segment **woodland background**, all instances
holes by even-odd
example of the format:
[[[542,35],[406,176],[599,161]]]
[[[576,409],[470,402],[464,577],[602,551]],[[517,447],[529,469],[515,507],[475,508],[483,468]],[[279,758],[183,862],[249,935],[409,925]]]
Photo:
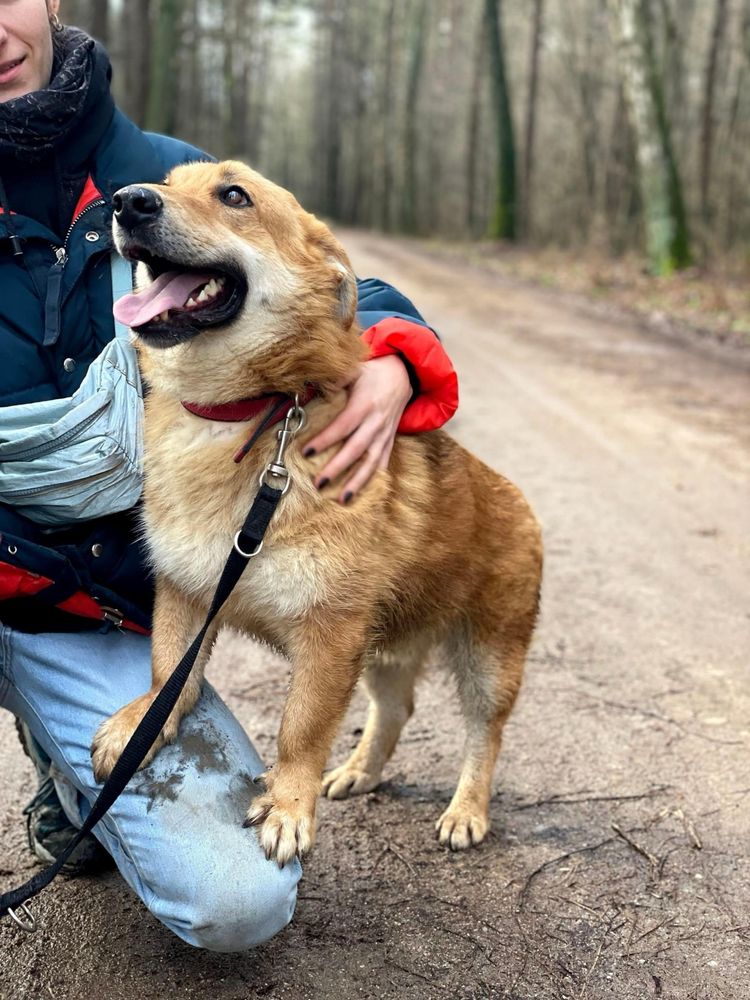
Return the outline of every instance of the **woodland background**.
[[[731,260],[746,269],[750,244],[750,0],[224,0],[63,0],[63,20],[83,26],[106,43],[115,67],[115,91],[124,110],[142,126],[182,137],[219,156],[239,156],[294,192],[307,208],[346,224],[458,241],[495,238],[533,248],[562,247],[612,258],[633,252],[652,274],[667,275],[682,268]]]

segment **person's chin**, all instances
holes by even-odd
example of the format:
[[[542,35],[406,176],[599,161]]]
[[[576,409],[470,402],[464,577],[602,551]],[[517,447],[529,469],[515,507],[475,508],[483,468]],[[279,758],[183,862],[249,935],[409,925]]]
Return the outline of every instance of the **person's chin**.
[[[0,74],[0,103],[20,97],[43,88],[45,84],[41,82],[25,59],[12,73]]]

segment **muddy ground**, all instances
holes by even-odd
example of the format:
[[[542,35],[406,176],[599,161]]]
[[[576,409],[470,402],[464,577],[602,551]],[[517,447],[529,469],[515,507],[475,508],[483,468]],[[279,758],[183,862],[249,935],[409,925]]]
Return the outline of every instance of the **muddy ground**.
[[[398,284],[440,329],[460,374],[463,403],[451,433],[524,488],[543,524],[547,544],[543,612],[520,700],[508,726],[492,804],[493,835],[479,850],[451,855],[433,839],[433,823],[450,798],[458,770],[462,733],[449,682],[440,676],[427,679],[381,789],[359,799],[321,804],[319,841],[306,867],[295,920],[281,936],[254,954],[223,956],[197,952],[164,931],[113,872],[101,878],[59,882],[34,905],[45,928],[27,937],[5,921],[0,927],[0,995],[5,998],[377,998],[439,998],[744,1000],[750,996],[750,710],[748,590],[748,359],[740,352],[721,353],[687,339],[670,339],[573,297],[538,289],[404,242],[358,233],[343,234],[360,274],[377,274]],[[284,663],[225,634],[208,673],[266,756],[271,759],[285,684]],[[34,869],[25,847],[21,813],[32,779],[7,715],[0,716],[0,886],[18,882]],[[332,758],[338,763],[354,744],[364,717],[364,698],[356,698]]]

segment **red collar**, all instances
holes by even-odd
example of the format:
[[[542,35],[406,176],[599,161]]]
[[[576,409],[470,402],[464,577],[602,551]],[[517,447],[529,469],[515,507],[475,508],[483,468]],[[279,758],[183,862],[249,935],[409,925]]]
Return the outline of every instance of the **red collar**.
[[[203,418],[216,421],[231,422],[247,421],[259,415],[273,406],[282,402],[285,398],[289,400],[289,409],[294,401],[280,393],[276,393],[257,397],[220,404],[201,404],[183,401],[182,406],[193,414]],[[281,420],[286,415],[286,411],[280,411],[274,422]]]
[[[268,428],[283,420],[294,405],[294,399],[283,392],[264,395],[222,404],[200,404],[182,401],[182,406],[193,414],[206,419],[227,422],[247,421],[265,412],[267,416],[248,440],[235,454],[234,460],[237,464],[242,460],[260,435]],[[300,405],[305,406],[319,391],[313,386],[308,386],[300,396]]]

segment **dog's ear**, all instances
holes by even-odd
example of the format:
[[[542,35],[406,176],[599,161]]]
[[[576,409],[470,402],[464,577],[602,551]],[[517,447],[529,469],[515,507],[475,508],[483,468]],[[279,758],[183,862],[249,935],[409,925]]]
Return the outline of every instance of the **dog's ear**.
[[[357,305],[357,285],[355,277],[347,258],[346,264],[336,256],[330,256],[326,258],[334,270],[334,277],[338,285],[338,315],[344,328],[349,329],[354,321]]]
[[[314,239],[323,252],[326,263],[329,267],[337,292],[338,301],[337,316],[344,328],[348,330],[354,321],[357,307],[357,282],[349,258],[341,245],[331,233],[325,225],[318,220],[314,218]]]

